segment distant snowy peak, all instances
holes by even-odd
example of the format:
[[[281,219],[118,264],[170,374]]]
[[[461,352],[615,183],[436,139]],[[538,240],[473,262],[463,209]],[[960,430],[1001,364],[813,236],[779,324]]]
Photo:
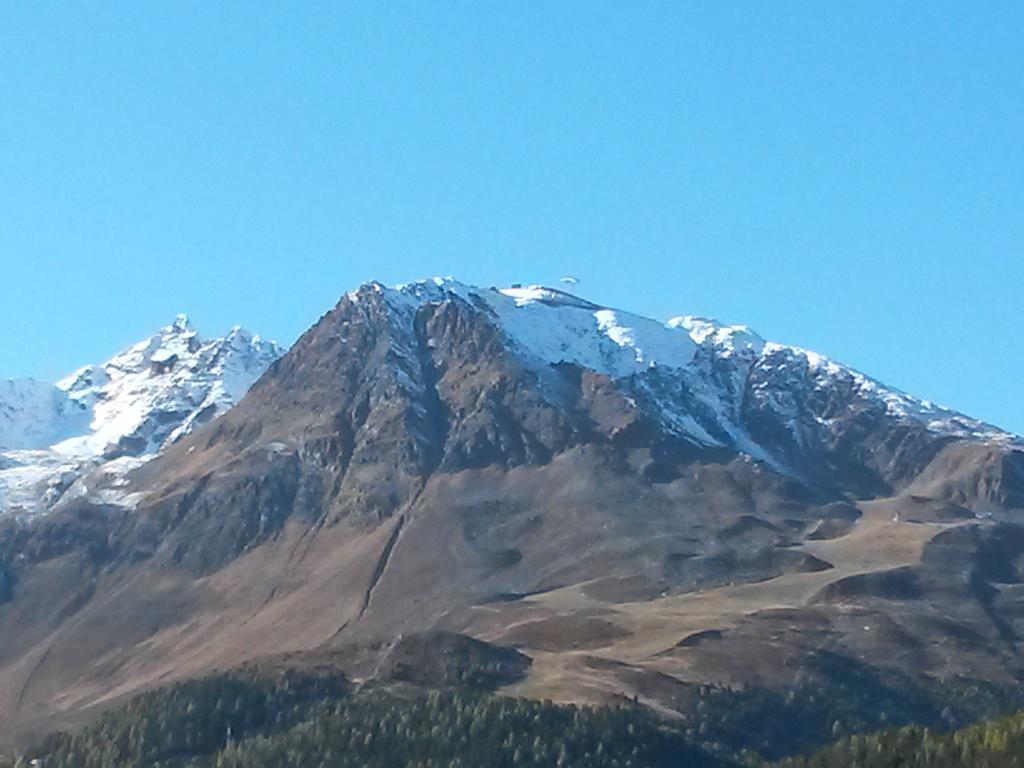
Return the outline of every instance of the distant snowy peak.
[[[508,288],[477,288],[449,278],[437,278],[389,287],[373,282],[348,295],[357,302],[362,295],[379,294],[398,312],[408,315],[421,305],[456,297],[490,313],[524,359],[540,365],[571,363],[618,379],[672,377],[687,394],[683,401],[672,395],[658,403],[667,420],[703,443],[735,443],[757,455],[756,447],[747,444],[744,410],[767,408],[794,425],[810,413],[817,427],[827,427],[830,414],[813,414],[813,405],[840,390],[848,395],[848,406],[883,409],[893,419],[913,421],[934,432],[952,437],[1021,444],[1021,439],[995,427],[886,386],[867,376],[812,351],[768,341],[745,325],[731,325],[708,318],[686,315],[663,322],[596,304],[564,291],[538,285],[518,285]]]
[[[119,454],[140,455],[154,452],[229,408],[242,397],[251,385],[282,352],[278,345],[236,326],[224,338],[203,340],[185,315],[178,315],[174,322],[115,356],[104,364],[84,367],[57,384],[70,398],[91,413],[89,429],[80,436],[62,442],[54,448],[64,453],[93,455],[108,452]]]
[[[282,352],[278,345],[236,326],[224,337],[204,341],[184,314],[148,338],[120,352],[105,363],[83,367],[56,384],[28,380],[0,381],[0,513],[34,514],[45,510],[67,494],[91,493],[84,485],[89,472],[101,465],[114,476],[158,453],[161,449],[232,407]]]

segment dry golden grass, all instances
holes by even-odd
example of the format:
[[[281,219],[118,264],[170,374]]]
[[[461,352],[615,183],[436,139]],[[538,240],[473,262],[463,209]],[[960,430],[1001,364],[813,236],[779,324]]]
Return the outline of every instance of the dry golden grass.
[[[699,631],[732,629],[749,616],[769,610],[805,607],[813,596],[829,584],[847,577],[919,563],[924,545],[944,529],[964,523],[917,523],[902,521],[896,513],[897,501],[888,499],[861,503],[862,516],[848,534],[833,540],[807,542],[798,548],[833,565],[832,569],[818,572],[787,574],[761,582],[725,586],[702,591],[661,597],[653,600],[610,605],[587,597],[584,584],[577,584],[530,598],[530,621],[546,615],[551,621],[580,612],[608,611],[612,622],[629,633],[626,637],[610,640],[602,647],[553,653],[524,648],[535,660],[528,679],[506,690],[511,694],[558,701],[606,701],[618,695],[629,695],[629,689],[607,675],[593,672],[582,660],[590,656],[622,662],[633,666],[672,674],[682,679],[703,680],[700,673],[689,674],[686,653],[675,652],[667,659],[664,654],[675,650],[680,640]],[[509,627],[495,630],[489,639],[500,640]]]

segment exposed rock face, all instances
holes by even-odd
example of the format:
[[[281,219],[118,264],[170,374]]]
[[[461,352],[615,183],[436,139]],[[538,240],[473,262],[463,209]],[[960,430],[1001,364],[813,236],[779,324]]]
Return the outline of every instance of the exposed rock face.
[[[808,658],[825,652],[913,675],[954,676],[1005,683],[1023,672],[1010,584],[1018,581],[1018,518],[1024,505],[1021,442],[999,430],[894,391],[812,353],[768,343],[745,328],[694,318],[655,323],[546,289],[482,290],[440,280],[389,290],[373,283],[345,296],[223,416],[168,443],[159,456],[123,476],[118,506],[90,496],[69,496],[31,526],[7,521],[0,533],[0,671],[0,719],[29,729],[157,682],[268,655],[350,647],[386,660],[396,636],[466,637],[516,649],[533,659],[526,679],[510,690],[527,695],[593,701],[672,687],[648,685],[652,674],[682,682],[782,684]],[[430,665],[425,678],[447,677]]]

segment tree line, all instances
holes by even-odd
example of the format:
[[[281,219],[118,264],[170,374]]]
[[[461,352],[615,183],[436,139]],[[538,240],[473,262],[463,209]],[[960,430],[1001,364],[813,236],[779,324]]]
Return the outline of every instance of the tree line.
[[[1024,766],[1024,711],[1013,715],[952,732],[942,732],[917,726],[911,726],[869,734],[849,736],[809,755],[785,760],[775,764],[776,768],[955,768],[1007,768]]]
[[[710,768],[723,763],[691,745],[682,735],[637,705],[591,708],[496,696],[471,691],[397,692],[382,689],[353,691],[338,677],[291,673],[273,681],[247,671],[186,682],[141,695],[80,732],[55,734],[24,754],[0,760],[0,768],[26,768],[34,761],[46,768],[431,768],[543,768],[579,766],[598,768]]]
[[[755,688],[729,690],[701,685],[685,693],[695,700],[675,702],[688,713],[666,721],[633,701],[610,707],[586,707],[505,697],[464,689],[426,691],[409,686],[352,688],[342,676],[332,672],[288,671],[271,673],[253,668],[180,683],[140,695],[78,732],[54,734],[21,755],[0,756],[0,768],[28,768],[34,760],[44,768],[482,768],[566,768],[727,768],[741,765],[780,768],[940,768],[968,765],[986,768],[1024,765],[1024,712],[954,731],[956,706],[966,713],[981,703],[998,704],[988,689],[949,689],[947,710],[940,712],[908,698],[899,698],[862,679],[833,687],[834,696],[824,696],[813,686],[795,687],[787,694]],[[878,725],[924,714],[932,724],[873,730]],[[875,714],[869,719],[851,718],[870,704]],[[769,762],[826,743],[814,752]],[[847,735],[850,723],[863,734]]]

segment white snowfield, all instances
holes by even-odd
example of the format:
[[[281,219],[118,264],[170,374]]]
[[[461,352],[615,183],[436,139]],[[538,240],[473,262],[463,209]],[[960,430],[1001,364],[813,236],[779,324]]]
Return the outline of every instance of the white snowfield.
[[[204,341],[182,314],[172,323],[103,364],[86,366],[54,385],[30,380],[0,381],[0,513],[30,515],[43,511],[66,494],[99,494],[102,501],[118,502],[119,494],[84,487],[86,474],[102,465],[102,472],[93,473],[115,489],[117,477],[234,405],[282,351],[278,345],[235,326],[225,337]]]
[[[70,435],[88,429],[89,414],[81,405],[70,398],[64,390],[54,384],[28,379],[0,380],[0,450],[7,448],[37,449],[47,447]]]

